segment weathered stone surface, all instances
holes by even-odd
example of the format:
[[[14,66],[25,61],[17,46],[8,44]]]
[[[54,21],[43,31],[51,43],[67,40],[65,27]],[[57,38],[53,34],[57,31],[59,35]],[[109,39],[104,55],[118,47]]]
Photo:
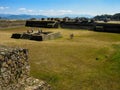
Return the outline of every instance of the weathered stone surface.
[[[30,71],[30,67],[28,59],[28,51],[27,49],[17,48],[9,48],[4,46],[0,46],[0,90],[50,90],[50,86],[45,82],[39,80],[29,76]]]
[[[40,31],[39,29],[38,32],[37,32],[32,31],[32,33],[28,33],[28,32],[26,33],[20,34],[20,38],[18,35],[19,34],[13,33],[11,37],[11,38],[20,39],[26,39],[40,41],[49,40],[58,39],[56,38],[61,38],[62,36],[60,32],[53,32],[55,33],[51,32],[42,32],[42,30]],[[19,38],[17,38],[18,36]]]

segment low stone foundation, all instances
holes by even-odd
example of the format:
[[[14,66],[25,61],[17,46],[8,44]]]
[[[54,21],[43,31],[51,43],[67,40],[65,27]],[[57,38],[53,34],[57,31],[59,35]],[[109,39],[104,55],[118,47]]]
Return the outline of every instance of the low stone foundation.
[[[49,40],[53,40],[59,38],[63,37],[62,36],[60,32],[54,32],[56,33],[48,32],[44,32],[38,33],[39,32],[35,33],[25,33],[21,34],[17,33],[12,34],[11,38],[20,39],[26,39],[40,41]]]
[[[19,48],[9,48],[5,46],[0,46],[0,90],[50,90],[50,87],[46,82],[42,81],[39,80],[29,76],[30,71],[30,67],[28,59],[28,51],[27,49]]]

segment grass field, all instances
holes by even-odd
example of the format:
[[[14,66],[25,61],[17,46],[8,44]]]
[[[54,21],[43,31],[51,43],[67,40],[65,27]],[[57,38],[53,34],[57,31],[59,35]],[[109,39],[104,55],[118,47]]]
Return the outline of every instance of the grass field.
[[[25,25],[25,20],[0,20],[0,29],[3,28],[18,27],[20,27]]]
[[[108,33],[92,32],[94,31],[82,30],[62,29],[42,29],[45,31],[50,30],[48,31],[61,32],[63,36],[63,37],[59,39],[52,40],[40,42],[27,40],[17,39],[12,39],[10,38],[12,33],[19,32],[25,32],[29,28],[23,27],[19,28],[9,29],[1,29],[0,32],[0,44],[14,47],[19,47],[28,48],[29,50],[29,59],[31,67],[31,76],[32,76],[36,78],[44,80],[49,83],[52,87],[53,90],[120,90],[120,34]],[[71,40],[69,36],[72,32],[74,34],[74,38],[72,39]]]

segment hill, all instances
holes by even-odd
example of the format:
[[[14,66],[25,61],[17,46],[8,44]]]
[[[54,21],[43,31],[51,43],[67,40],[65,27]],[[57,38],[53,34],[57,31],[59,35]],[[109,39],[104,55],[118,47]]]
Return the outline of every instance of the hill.
[[[64,14],[66,15],[54,16],[55,17],[63,18],[66,17],[73,18],[80,17],[93,18],[94,16],[87,14]]]
[[[47,16],[41,15],[30,15],[22,14],[18,15],[8,14],[0,14],[0,17],[4,19],[15,19],[19,20],[23,19],[21,20],[25,19],[23,20],[34,18],[38,19],[43,18],[47,18]]]

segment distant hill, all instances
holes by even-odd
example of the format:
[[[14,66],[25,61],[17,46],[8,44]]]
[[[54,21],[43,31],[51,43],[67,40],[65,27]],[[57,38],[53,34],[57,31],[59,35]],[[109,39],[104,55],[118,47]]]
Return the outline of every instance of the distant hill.
[[[22,14],[18,15],[10,14],[0,14],[0,19],[14,19],[19,20],[24,19],[25,20],[33,18],[39,19],[42,18],[46,18],[51,17],[55,18],[56,17],[61,18],[68,17],[72,18],[81,17],[92,18],[96,20],[103,20],[107,19],[112,20],[119,20],[120,22],[120,13],[117,13],[113,15],[109,15],[107,14],[94,16],[87,14],[68,14],[62,15],[52,16],[38,15],[32,15]]]
[[[84,17],[89,18],[93,18],[94,16],[87,14],[64,14],[66,15],[55,16],[58,17],[62,17],[60,18],[67,17],[73,18],[78,17]]]
[[[47,18],[47,16],[41,15],[30,15],[22,14],[18,15],[6,14],[0,14],[0,17],[3,19],[15,19],[19,20],[20,19],[26,19],[24,20],[34,18],[38,19],[43,18]]]
[[[32,15],[22,14],[18,15],[10,14],[0,14],[0,18],[5,19],[19,19],[17,20],[22,19],[26,19],[24,20],[28,19],[35,18],[37,19],[44,18],[50,17],[49,16],[39,15]],[[68,17],[73,18],[77,17],[81,17],[92,18],[93,16],[85,14],[76,15],[74,14],[64,14],[66,15],[62,15],[58,16],[60,15],[56,16],[51,16],[52,17],[60,17],[58,18]]]

